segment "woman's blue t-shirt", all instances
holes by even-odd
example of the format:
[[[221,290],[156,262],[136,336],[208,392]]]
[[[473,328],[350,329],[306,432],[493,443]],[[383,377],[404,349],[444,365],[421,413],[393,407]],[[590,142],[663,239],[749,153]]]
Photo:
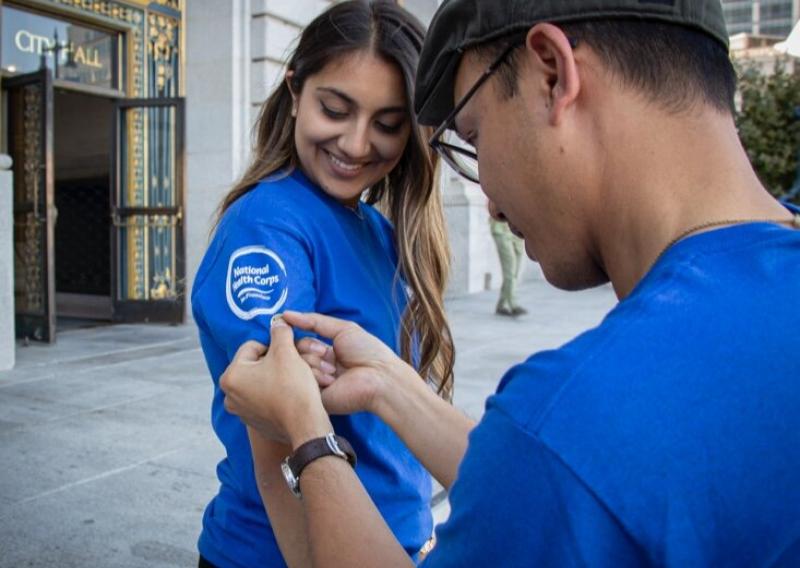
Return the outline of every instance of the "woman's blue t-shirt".
[[[202,556],[219,568],[285,566],[257,490],[247,432],[239,418],[226,412],[218,381],[240,345],[250,339],[269,344],[271,316],[286,310],[314,311],[354,321],[399,353],[399,329],[407,300],[403,282],[397,278],[397,258],[391,225],[377,210],[361,202],[355,210],[344,206],[310,182],[298,169],[287,176],[270,178],[236,201],[225,213],[198,270],[192,293],[193,314],[199,330],[202,348],[214,382],[212,424],[228,455],[217,467],[220,489],[205,511],[198,547]],[[363,413],[345,417],[332,417],[335,430],[351,442],[358,456],[358,475],[387,522],[409,554],[415,554],[432,534],[430,507],[431,483],[429,475],[387,425],[371,414]],[[358,535],[353,535],[353,541],[342,545],[358,547]]]

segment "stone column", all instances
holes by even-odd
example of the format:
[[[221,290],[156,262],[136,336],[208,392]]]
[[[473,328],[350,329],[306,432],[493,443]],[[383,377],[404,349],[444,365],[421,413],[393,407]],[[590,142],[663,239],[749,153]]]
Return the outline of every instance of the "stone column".
[[[453,259],[450,283],[448,287],[447,296],[458,296],[482,291],[499,285],[500,266],[489,230],[487,200],[479,186],[460,177],[448,167],[442,165],[442,186],[444,207]]]
[[[13,175],[11,171],[12,161],[10,157],[4,154],[0,154],[0,267],[5,267],[0,273],[0,371],[12,369],[15,363],[15,330],[14,285],[13,276],[14,272],[13,247]]]
[[[252,127],[261,105],[283,73],[283,62],[303,26],[330,4],[330,0],[192,0],[186,3],[187,180],[186,185],[187,290],[189,294],[200,261],[207,247],[210,230],[215,220],[216,207],[246,167],[250,156]]]
[[[191,287],[200,261],[209,243],[209,233],[215,218],[215,209],[241,172],[249,150],[250,107],[249,100],[249,69],[250,0],[192,0],[186,3],[186,183],[185,189],[186,223],[186,257],[187,297],[191,292]],[[191,307],[187,301],[187,309],[191,318]]]
[[[441,182],[443,194],[444,209],[452,252],[452,262],[451,277],[447,295],[451,297],[474,293],[491,289],[499,289],[502,282],[502,273],[496,248],[490,232],[487,199],[478,185],[462,178],[447,166],[443,164]],[[543,279],[541,269],[537,263],[524,258],[520,276],[521,280]]]

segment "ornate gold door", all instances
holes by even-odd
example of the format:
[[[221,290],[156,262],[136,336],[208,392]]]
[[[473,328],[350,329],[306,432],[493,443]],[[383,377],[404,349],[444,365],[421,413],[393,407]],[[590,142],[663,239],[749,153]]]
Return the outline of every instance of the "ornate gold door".
[[[51,343],[55,341],[55,316],[54,229],[57,214],[54,204],[53,130],[53,90],[51,73],[47,68],[39,71],[3,80],[3,88],[7,90],[9,110],[9,150],[14,162],[14,251],[16,331],[18,337]]]
[[[183,218],[183,98],[163,99],[129,99],[116,101],[115,136],[116,148],[113,154],[116,163],[112,167],[112,284],[113,320],[127,322],[144,321],[177,323],[183,321],[185,308],[184,279],[185,267]]]

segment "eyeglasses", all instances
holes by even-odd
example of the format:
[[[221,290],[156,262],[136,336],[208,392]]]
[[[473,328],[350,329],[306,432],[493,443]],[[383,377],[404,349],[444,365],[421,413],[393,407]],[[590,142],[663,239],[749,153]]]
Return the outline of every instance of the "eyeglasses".
[[[455,118],[481,86],[500,66],[514,49],[520,46],[524,40],[509,44],[487,68],[465,95],[459,100],[451,112],[433,134],[429,141],[430,146],[460,175],[473,182],[479,183],[478,155],[468,144],[456,136],[448,133],[448,131],[454,131]],[[573,38],[568,38],[570,44],[573,49],[577,47],[577,40]]]
[[[500,54],[487,68],[465,95],[459,100],[451,112],[436,130],[430,139],[429,144],[455,171],[467,179],[479,184],[478,157],[477,153],[458,137],[453,135],[449,135],[448,130],[455,130],[454,125],[456,116],[463,108],[477,91],[497,69],[514,49],[521,44],[515,42],[508,45]]]

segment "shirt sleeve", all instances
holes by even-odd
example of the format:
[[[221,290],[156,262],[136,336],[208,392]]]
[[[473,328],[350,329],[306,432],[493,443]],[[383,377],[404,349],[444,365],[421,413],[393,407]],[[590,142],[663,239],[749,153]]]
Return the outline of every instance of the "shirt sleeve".
[[[197,277],[204,279],[199,284],[193,297],[193,309],[199,315],[207,332],[231,360],[242,343],[252,339],[268,345],[270,338],[270,323],[273,316],[287,310],[314,311],[316,303],[316,292],[310,247],[300,232],[287,227],[252,221],[243,214],[228,219],[219,229],[220,233],[207,254],[213,256]]]
[[[638,566],[647,564],[639,549],[616,519],[581,481],[538,438],[524,431],[499,409],[490,409],[471,434],[468,449],[450,493],[451,514],[449,519],[437,528],[437,544],[421,566],[428,568],[475,566],[556,566]]]

